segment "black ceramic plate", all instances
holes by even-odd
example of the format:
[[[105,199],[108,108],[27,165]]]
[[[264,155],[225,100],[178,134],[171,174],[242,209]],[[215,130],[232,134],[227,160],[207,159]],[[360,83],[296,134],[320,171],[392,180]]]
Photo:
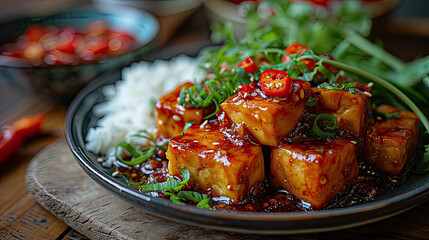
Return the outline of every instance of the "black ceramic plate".
[[[113,83],[122,76],[118,71],[105,73],[85,88],[73,101],[68,111],[66,119],[66,135],[67,141],[78,162],[88,175],[92,177],[96,182],[122,198],[130,202],[149,213],[172,220],[183,222],[208,228],[240,232],[266,234],[289,234],[319,232],[337,230],[361,225],[384,219],[407,210],[428,199],[429,195],[429,174],[412,176],[401,186],[387,193],[375,201],[370,202],[350,207],[330,210],[324,210],[312,213],[301,212],[295,213],[252,213],[225,211],[221,210],[212,211],[189,206],[178,205],[164,199],[154,198],[141,194],[135,189],[128,186],[120,179],[111,177],[112,170],[102,167],[97,161],[98,156],[85,149],[85,137],[89,128],[95,126],[98,118],[92,114],[93,106],[104,100],[101,90],[103,86]]]

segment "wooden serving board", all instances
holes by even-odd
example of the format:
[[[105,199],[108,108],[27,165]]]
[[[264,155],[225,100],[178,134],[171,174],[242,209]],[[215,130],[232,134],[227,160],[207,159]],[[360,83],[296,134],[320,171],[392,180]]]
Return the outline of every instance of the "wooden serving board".
[[[33,159],[28,168],[26,176],[26,185],[32,197],[42,206],[68,225],[84,235],[93,239],[285,239],[285,236],[263,236],[224,232],[199,228],[159,218],[148,214],[111,193],[100,186],[83,171],[74,158],[64,140],[59,140],[43,150]],[[287,239],[318,239],[322,238],[333,239],[361,239],[372,235],[382,239],[409,238],[424,239],[429,236],[429,219],[425,213],[429,212],[429,204],[427,202],[410,211],[380,222],[357,228],[334,232],[308,235],[288,236]]]

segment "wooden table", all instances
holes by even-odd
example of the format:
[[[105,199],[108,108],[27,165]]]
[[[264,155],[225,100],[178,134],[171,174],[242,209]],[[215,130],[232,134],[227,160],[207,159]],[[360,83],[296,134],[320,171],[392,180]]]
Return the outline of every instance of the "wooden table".
[[[0,81],[0,127],[24,115],[39,113],[46,114],[46,121],[41,135],[29,141],[6,162],[0,165],[0,239],[87,239],[86,237],[76,232],[37,204],[29,195],[25,186],[24,177],[28,163],[42,149],[60,138],[64,138],[64,122],[67,106],[58,103],[48,98],[27,90],[12,86]],[[429,215],[423,214],[429,212],[429,201],[418,207],[386,220],[365,226],[347,230],[324,234],[293,236],[292,239],[300,239],[333,238],[342,239],[346,238],[355,239],[371,236],[380,239],[429,239]],[[208,33],[205,23],[200,22],[203,13],[199,11],[188,20],[187,26],[159,51],[157,57],[165,57],[176,54],[169,46],[181,46],[192,55],[200,48],[207,45]],[[191,50],[187,47],[192,40],[199,44]],[[388,45],[394,47],[395,43]]]

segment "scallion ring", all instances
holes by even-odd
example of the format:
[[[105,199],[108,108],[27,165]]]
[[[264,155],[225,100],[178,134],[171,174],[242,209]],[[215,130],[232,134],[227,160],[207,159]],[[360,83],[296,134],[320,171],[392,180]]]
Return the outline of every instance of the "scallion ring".
[[[314,133],[318,136],[322,138],[327,138],[332,136],[336,133],[332,132],[326,132],[320,129],[318,125],[324,125],[322,126],[328,130],[333,131],[334,131],[338,128],[337,123],[335,117],[329,114],[318,114],[313,123],[312,129]]]

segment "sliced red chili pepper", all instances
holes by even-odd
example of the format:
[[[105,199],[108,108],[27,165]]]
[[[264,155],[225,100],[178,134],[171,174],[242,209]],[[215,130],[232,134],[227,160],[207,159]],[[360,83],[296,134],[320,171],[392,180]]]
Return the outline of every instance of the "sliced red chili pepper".
[[[133,47],[135,41],[131,36],[127,35],[111,35],[110,38],[108,45],[109,47],[109,51],[108,49],[109,54],[117,54],[122,53]]]
[[[253,59],[250,57],[247,58],[243,60],[239,63],[238,62],[237,68],[240,67],[244,69],[247,73],[253,73],[258,72],[258,69],[255,64]]]
[[[323,7],[327,7],[330,0],[292,0],[292,2],[300,2],[298,1],[305,2],[310,2],[314,5],[323,6]]]
[[[257,84],[255,83],[249,83],[251,84],[240,85],[238,89],[238,93],[242,96],[244,96],[246,93],[249,94],[254,90],[257,88]]]
[[[323,66],[332,73],[333,73],[337,72],[337,68],[336,67],[326,63],[322,63]],[[326,55],[319,55],[319,57],[329,60],[335,60],[332,56]]]
[[[100,37],[92,38],[90,42],[87,43],[88,49],[90,51],[97,55],[98,54],[107,52],[109,48],[108,43],[109,45],[109,39],[110,38],[102,36],[104,37]]]
[[[0,54],[13,57],[23,58],[30,61],[34,65],[63,65],[74,64],[80,62],[91,62],[112,55],[121,54],[136,46],[136,39],[131,35],[121,31],[110,31],[108,28],[108,23],[103,21],[94,21],[91,25],[88,32],[79,32],[74,28],[69,26],[60,28],[53,26],[34,25],[27,28],[25,32],[17,38],[13,44],[2,44]]]
[[[257,68],[259,68],[264,65],[268,66],[269,64],[270,66],[270,62],[266,59],[264,58],[260,58],[257,64]]]
[[[28,60],[31,61],[36,62],[41,61],[45,53],[45,52],[42,45],[38,42],[30,42],[26,47],[23,52],[23,57]]]
[[[103,20],[96,20],[92,22],[91,23],[88,29],[88,35],[93,36],[97,36],[108,35],[110,30],[109,31],[109,26],[107,22]]]
[[[75,60],[75,56],[72,54],[66,53],[58,50],[54,50],[47,53],[44,58],[44,62],[48,65],[57,65],[72,64]]]
[[[317,5],[327,7],[328,5],[329,0],[309,0],[315,5]]]
[[[3,127],[0,133],[0,164],[15,152],[21,147],[25,139],[35,136],[40,133],[40,127],[44,119],[44,115],[35,115],[31,116],[24,117],[14,122],[13,124]]]
[[[296,54],[299,56],[305,51],[309,50],[311,49],[307,46],[303,44],[297,43],[291,43],[284,51],[289,54]],[[285,62],[291,61],[290,57],[285,55],[283,56],[282,57],[282,61]]]
[[[75,48],[73,44],[74,40],[76,36],[76,32],[74,28],[70,27],[63,27],[58,33],[57,42],[56,40],[55,48],[63,52],[69,53],[73,53],[75,52]]]
[[[311,49],[309,47],[303,44],[297,43],[293,43],[289,45],[284,51],[289,54],[296,54],[299,56],[304,52]],[[302,59],[301,62],[302,62],[312,71],[314,70],[316,63],[316,61],[315,60],[307,59]],[[285,55],[283,56],[282,57],[282,61],[285,62],[291,61],[290,57]]]
[[[24,34],[28,39],[28,41],[37,41],[47,32],[46,27],[47,26],[41,25],[31,25],[25,30]]]
[[[292,86],[292,81],[289,76],[287,72],[275,69],[271,69],[264,71],[261,75],[260,82],[261,88],[264,93],[265,94],[269,96],[276,96],[285,98],[289,96],[291,92]]]

